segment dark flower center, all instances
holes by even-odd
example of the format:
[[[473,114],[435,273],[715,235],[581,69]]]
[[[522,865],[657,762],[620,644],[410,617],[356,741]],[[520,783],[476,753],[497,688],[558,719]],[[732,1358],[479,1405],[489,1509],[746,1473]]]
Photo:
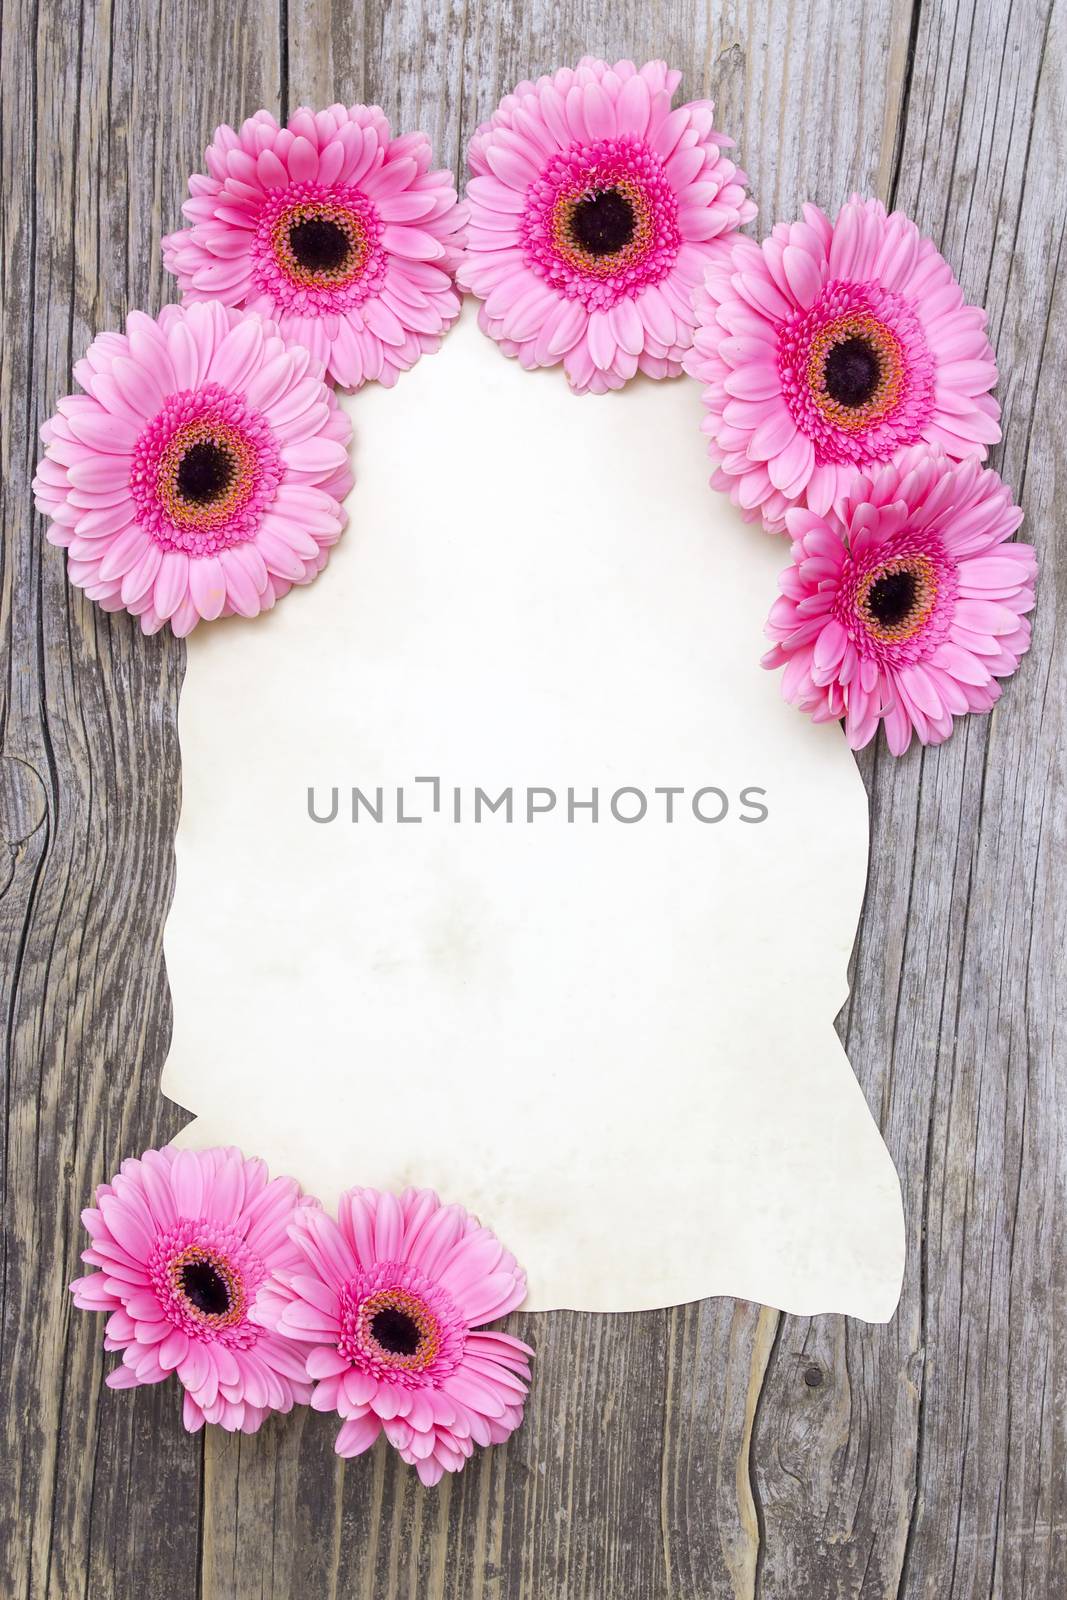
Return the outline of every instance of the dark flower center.
[[[616,189],[612,188],[597,192],[575,203],[570,222],[571,231],[575,242],[591,256],[599,257],[616,253],[630,243],[634,235],[636,224],[635,212],[630,200]]]
[[[196,441],[186,450],[177,468],[176,483],[178,493],[185,502],[198,505],[209,505],[222,497],[231,485],[235,470],[235,462],[230,452],[210,439]]]
[[[878,388],[882,376],[881,363],[877,351],[862,337],[850,337],[834,345],[825,357],[824,380],[826,391],[835,402],[848,407],[860,406],[870,400]]]
[[[418,1326],[412,1318],[400,1309],[387,1306],[374,1314],[370,1324],[370,1330],[373,1337],[382,1348],[392,1354],[407,1356],[413,1355],[418,1349],[422,1335]]]
[[[915,607],[918,593],[917,575],[908,570],[896,570],[880,577],[871,585],[866,598],[866,606],[871,617],[883,628],[897,627],[909,617]]]
[[[204,1315],[218,1318],[230,1310],[230,1291],[226,1280],[211,1262],[204,1260],[195,1260],[184,1263],[180,1272],[182,1290],[193,1307]]]
[[[351,246],[347,233],[337,222],[324,217],[310,217],[294,222],[289,229],[289,242],[294,258],[304,270],[313,273],[335,273],[346,265]]]

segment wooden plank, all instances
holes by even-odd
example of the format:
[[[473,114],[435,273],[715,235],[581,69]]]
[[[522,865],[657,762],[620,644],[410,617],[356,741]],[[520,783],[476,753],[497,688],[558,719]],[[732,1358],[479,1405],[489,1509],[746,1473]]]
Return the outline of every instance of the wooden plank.
[[[1063,901],[1050,884],[1063,848],[1064,663],[1053,644],[1063,592],[1064,485],[1056,483],[1055,389],[1065,375],[1063,241],[1067,194],[1062,163],[1040,153],[1062,145],[1063,31],[1047,6],[946,3],[921,7],[892,195],[940,243],[972,299],[987,305],[1001,369],[1006,439],[993,458],[1023,497],[1028,536],[1044,554],[1032,652],[992,718],[972,720],[941,750],[863,761],[874,808],[871,874],[846,1033],[850,1056],[883,1125],[903,1182],[910,1251],[904,1293],[895,1322],[882,1331],[784,1319],[754,1440],[766,1532],[766,1594],[1046,1597],[1067,1592],[1064,1539],[1064,1360],[1053,1339],[1064,1296],[1065,1067],[1052,953],[1063,948]],[[816,1352],[825,1381],[798,1405],[794,1367]]]
[[[147,642],[129,617],[109,618],[66,584],[62,553],[44,544],[27,488],[39,453],[38,426],[70,386],[70,368],[96,330],[117,326],[128,307],[156,309],[172,289],[160,266],[160,233],[178,220],[183,176],[198,161],[214,123],[247,104],[278,103],[279,19],[273,0],[232,9],[155,3],[4,0],[0,145],[4,182],[2,265],[6,325],[0,372],[3,520],[0,603],[5,670],[0,677],[0,725],[9,774],[20,759],[20,818],[0,906],[8,1077],[4,1183],[8,1229],[3,1278],[3,1371],[6,1397],[0,1495],[5,1596],[172,1597],[198,1587],[202,1444],[180,1433],[180,1400],[172,1385],[119,1396],[104,1389],[99,1321],[72,1313],[65,1283],[79,1271],[79,1208],[124,1155],[172,1135],[181,1118],[157,1093],[168,1023],[159,936],[171,888],[171,841],[177,813],[179,769],[174,720],[184,651],[164,637]],[[25,827],[41,797],[47,814],[31,832]],[[10,841],[11,813],[4,808],[0,830]]]

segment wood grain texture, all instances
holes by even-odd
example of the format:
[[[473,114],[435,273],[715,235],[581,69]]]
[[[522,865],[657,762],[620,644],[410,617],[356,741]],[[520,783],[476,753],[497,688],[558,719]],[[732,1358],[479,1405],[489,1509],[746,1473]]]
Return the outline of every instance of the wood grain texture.
[[[1062,889],[1067,686],[1056,623],[1065,601],[1061,530],[1067,509],[1057,425],[1067,369],[1063,232],[1067,209],[1063,21],[1049,0],[727,0],[726,4],[493,0],[352,5],[349,0],[0,1],[3,345],[0,355],[0,640],[0,930],[6,1090],[2,1352],[5,1416],[0,1485],[0,1594],[21,1598],[361,1596],[361,1600],[717,1600],[721,1597],[1053,1600],[1067,1592],[1066,1353],[1067,1066],[1056,974],[1067,937]],[[972,720],[942,750],[862,760],[872,804],[873,864],[842,1035],[902,1175],[910,1241],[901,1310],[886,1329],[826,1317],[804,1321],[724,1299],[633,1317],[516,1316],[512,1326],[538,1346],[537,1379],[524,1429],[430,1493],[382,1450],[342,1468],[327,1421],[313,1414],[274,1420],[255,1438],[185,1438],[171,1387],[111,1395],[93,1318],[71,1316],[64,1285],[77,1269],[79,1207],[124,1154],[174,1133],[180,1116],[156,1088],[170,1021],[160,949],[180,785],[175,719],[184,652],[83,601],[29,507],[37,433],[92,332],[172,296],[158,249],[215,122],[310,101],[377,99],[400,126],[426,128],[442,160],[459,170],[465,140],[511,82],[587,52],[669,57],[736,136],[767,225],[811,197],[832,209],[854,186],[897,200],[941,243],[971,295],[987,304],[1001,366],[1006,439],[994,458],[1020,491],[1044,564],[1032,652],[992,718]]]

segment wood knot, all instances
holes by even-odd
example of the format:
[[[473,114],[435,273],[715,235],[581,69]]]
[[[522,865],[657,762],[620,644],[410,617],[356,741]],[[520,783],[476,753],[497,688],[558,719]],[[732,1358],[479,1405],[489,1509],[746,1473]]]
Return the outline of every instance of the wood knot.
[[[41,824],[47,814],[48,802],[46,785],[34,767],[25,759],[14,756],[0,756],[0,840],[12,849],[29,837]]]

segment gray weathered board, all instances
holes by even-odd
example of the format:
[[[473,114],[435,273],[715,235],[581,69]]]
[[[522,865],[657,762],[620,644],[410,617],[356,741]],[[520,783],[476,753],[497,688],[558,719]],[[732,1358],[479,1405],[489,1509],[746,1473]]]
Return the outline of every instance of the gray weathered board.
[[[6,1099],[2,1378],[7,1404],[0,1470],[0,1595],[21,1597],[360,1597],[364,1600],[671,1600],[998,1596],[1058,1600],[1067,1593],[1066,1062],[1054,977],[1063,960],[1065,673],[1055,629],[1063,592],[1063,422],[1067,367],[1063,242],[1066,199],[1064,12],[1041,0],[755,0],[733,3],[565,0],[367,0],[2,0],[2,446],[0,887]],[[539,1351],[528,1421],[512,1441],[429,1493],[383,1449],[342,1468],[328,1420],[310,1412],[269,1423],[257,1437],[184,1436],[172,1385],[117,1396],[104,1388],[99,1322],[72,1310],[64,1285],[78,1269],[79,1208],[121,1157],[173,1134],[181,1116],[157,1091],[170,1021],[161,950],[181,774],[174,722],[185,654],[167,635],[145,641],[127,616],[107,617],[71,588],[29,502],[38,431],[92,333],[174,295],[159,249],[214,125],[265,107],[376,99],[403,130],[422,126],[457,172],[467,136],[510,84],[588,52],[668,57],[736,135],[767,226],[809,198],[833,208],[856,186],[908,209],[946,251],[971,298],[986,303],[1000,364],[1006,439],[994,459],[1019,491],[1044,562],[1032,652],[992,718],[970,721],[938,752],[863,756],[874,828],[870,885],[841,1032],[903,1179],[910,1256],[899,1314],[884,1329],[718,1301],[629,1317],[559,1314],[511,1321]]]

